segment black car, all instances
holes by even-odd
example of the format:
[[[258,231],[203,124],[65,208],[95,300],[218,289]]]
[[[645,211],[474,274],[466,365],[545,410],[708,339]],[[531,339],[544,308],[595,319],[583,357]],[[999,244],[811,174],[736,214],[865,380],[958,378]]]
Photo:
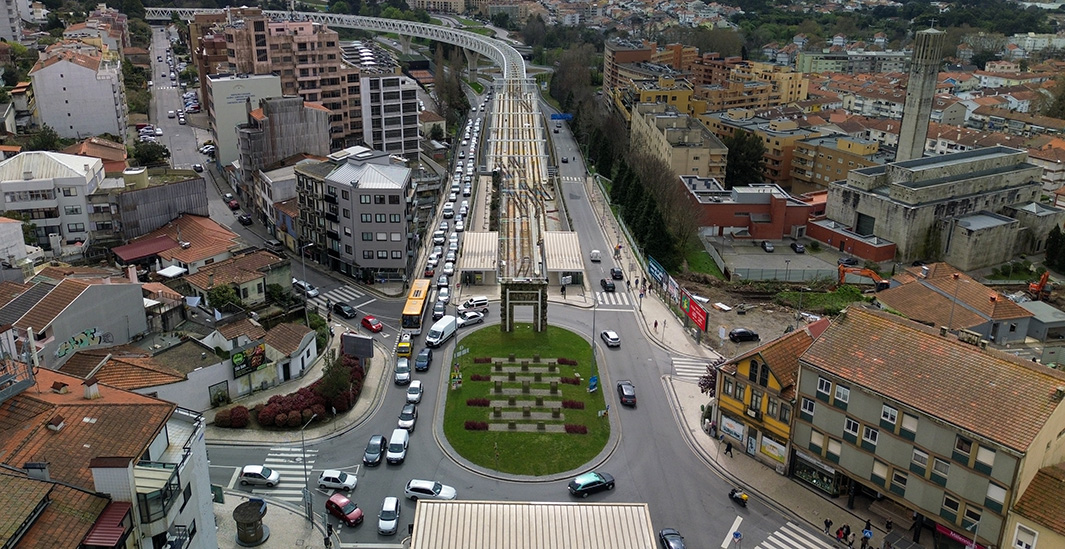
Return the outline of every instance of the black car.
[[[624,275],[622,269],[616,267],[610,269],[610,275],[613,280],[624,280]]]
[[[630,380],[622,380],[617,382],[617,390],[619,398],[619,401],[622,405],[627,406],[636,407],[637,401],[635,387]]]
[[[677,530],[673,528],[664,528],[659,533],[659,540],[663,549],[685,549],[683,538]]]
[[[796,242],[792,242],[790,245],[791,249],[796,253],[800,254],[805,253],[805,247],[803,244]]]
[[[440,319],[446,315],[446,303],[437,300],[433,307],[433,311],[432,318],[434,321]]]
[[[246,214],[242,214],[238,216],[238,221],[241,225],[248,226],[253,224],[253,221],[250,215]]]
[[[580,475],[573,480],[568,484],[568,488],[571,495],[585,498],[592,493],[605,490],[612,490],[615,485],[614,477],[607,473],[589,472]]]
[[[746,328],[735,328],[729,332],[728,339],[734,343],[749,341],[759,341],[760,339],[759,335],[753,330]]]
[[[615,283],[613,281],[605,279],[601,279],[601,286],[604,292],[614,292],[616,289]]]
[[[357,312],[353,307],[346,303],[338,302],[333,305],[332,310],[336,313],[342,316],[347,319],[352,319],[357,316]]]
[[[415,359],[415,371],[427,371],[431,365],[432,359],[432,350],[428,348],[423,348],[418,354]]]
[[[368,466],[374,466],[379,465],[386,450],[387,441],[383,435],[372,435],[364,452],[363,462]]]
[[[859,266],[859,259],[852,257],[840,257],[837,261],[838,265],[849,266]]]

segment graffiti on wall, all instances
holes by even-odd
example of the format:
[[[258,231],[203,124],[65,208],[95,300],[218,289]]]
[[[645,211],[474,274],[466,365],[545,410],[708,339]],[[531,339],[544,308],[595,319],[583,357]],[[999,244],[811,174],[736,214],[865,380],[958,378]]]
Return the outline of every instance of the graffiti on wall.
[[[72,352],[85,348],[96,345],[113,343],[113,335],[109,332],[100,333],[97,328],[90,328],[76,334],[66,341],[59,345],[55,353],[56,358],[61,358]]]

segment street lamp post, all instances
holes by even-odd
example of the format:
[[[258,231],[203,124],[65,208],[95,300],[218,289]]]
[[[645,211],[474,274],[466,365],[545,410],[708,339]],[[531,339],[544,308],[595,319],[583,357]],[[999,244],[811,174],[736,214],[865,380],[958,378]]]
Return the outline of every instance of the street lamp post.
[[[307,465],[305,439],[304,434],[304,429],[318,416],[314,413],[311,418],[300,428],[302,460],[304,473],[304,478],[303,495],[305,508],[308,520],[313,521],[313,514],[311,511],[311,495],[308,487],[309,483],[309,474]]]
[[[596,314],[598,302],[598,296],[593,294],[593,309],[592,338],[592,372],[596,371],[596,339],[597,335],[596,330]]]
[[[789,282],[790,268],[790,259],[785,259],[786,268],[785,277],[785,282]]]
[[[977,549],[977,541],[976,541],[978,534],[980,522],[978,521],[973,524],[973,537],[969,545],[968,549]],[[970,528],[966,526],[966,530],[970,530]]]
[[[306,264],[305,260],[306,254],[306,250],[315,244],[311,242],[300,247],[300,252],[304,284],[308,283],[306,275]],[[309,327],[308,298],[306,289],[300,289],[303,295],[305,318],[305,324]]]

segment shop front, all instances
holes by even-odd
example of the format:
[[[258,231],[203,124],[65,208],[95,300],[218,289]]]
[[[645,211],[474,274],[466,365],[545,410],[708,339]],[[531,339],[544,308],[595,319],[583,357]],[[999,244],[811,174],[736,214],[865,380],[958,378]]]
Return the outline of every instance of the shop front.
[[[988,549],[983,544],[975,543],[969,536],[973,534],[967,531],[959,533],[947,527],[937,523],[935,526],[934,545],[935,549]]]
[[[793,462],[793,476],[798,479],[807,483],[834,498],[840,495],[843,487],[845,478],[843,474],[823,462],[818,458],[799,450],[795,450]]]

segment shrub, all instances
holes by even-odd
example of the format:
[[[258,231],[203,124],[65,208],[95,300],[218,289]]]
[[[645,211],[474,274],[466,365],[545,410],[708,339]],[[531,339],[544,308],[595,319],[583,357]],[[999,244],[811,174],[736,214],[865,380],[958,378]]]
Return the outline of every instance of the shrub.
[[[492,358],[488,357],[476,357],[472,360],[474,364],[480,364],[491,363]]]
[[[263,406],[257,415],[257,419],[260,425],[267,427],[275,425],[275,418],[279,415],[280,411],[276,404],[268,404]]]
[[[217,411],[214,420],[215,425],[218,427],[222,427],[226,428],[231,426],[231,410],[227,409],[224,409]]]
[[[345,391],[339,394],[334,398],[332,402],[332,406],[336,409],[338,413],[345,412],[350,409],[350,401],[348,397],[348,392]]]
[[[577,366],[578,364],[576,360],[560,357],[557,361],[559,365]]]
[[[304,424],[310,421],[314,418],[314,413],[309,407],[303,409],[301,413],[302,417],[301,416],[301,420]]]
[[[565,432],[572,434],[587,434],[587,427],[583,425],[575,424],[565,424]]]
[[[250,412],[245,406],[238,405],[230,410],[230,419],[232,428],[242,429],[248,426],[250,419]]]
[[[581,379],[574,377],[561,377],[560,380],[562,383],[574,385],[581,385]]]
[[[287,423],[289,414],[285,412],[279,412],[274,419],[274,425],[278,427],[284,427]]]
[[[472,374],[470,377],[471,381],[488,381],[492,380],[490,375],[476,374]]]
[[[465,423],[465,429],[473,431],[488,431],[488,422],[468,420]]]
[[[466,401],[467,406],[478,407],[486,407],[490,405],[490,400],[486,398],[471,398]]]
[[[569,400],[563,400],[561,404],[562,408],[567,409],[576,409],[580,410],[585,408],[585,403],[581,401]]]
[[[302,417],[301,413],[297,411],[293,411],[288,414],[286,424],[289,427],[300,427]]]
[[[317,415],[321,418],[324,418],[326,413],[326,407],[322,404],[314,404],[311,408],[312,413]]]

